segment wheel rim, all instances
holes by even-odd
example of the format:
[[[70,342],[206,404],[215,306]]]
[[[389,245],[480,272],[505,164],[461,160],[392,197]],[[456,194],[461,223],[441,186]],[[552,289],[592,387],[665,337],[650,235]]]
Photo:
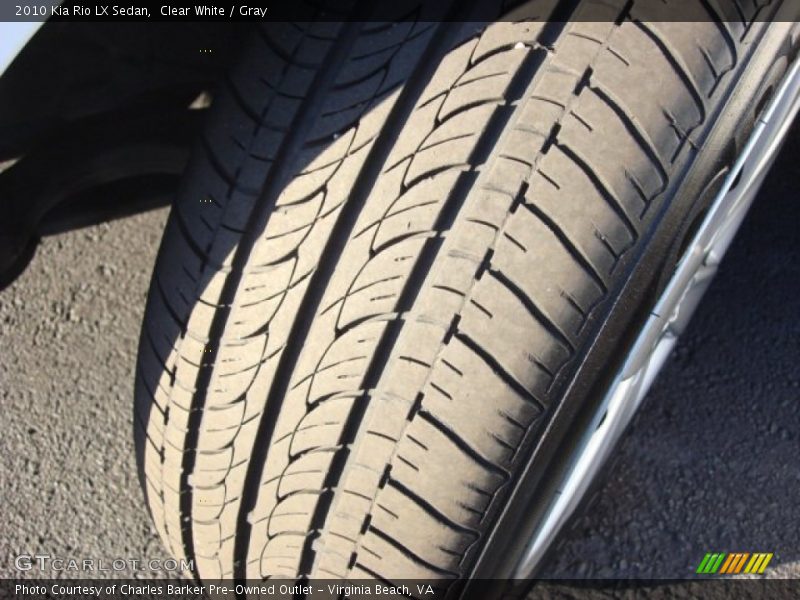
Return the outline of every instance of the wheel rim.
[[[607,459],[621,435],[632,419],[703,296],[772,163],[800,106],[800,61],[795,61],[768,106],[757,120],[750,138],[731,169],[702,222],[686,248],[674,272],[640,331],[573,453],[572,460],[538,524],[514,573],[514,578],[527,578],[532,576],[563,526],[578,506],[592,481]]]

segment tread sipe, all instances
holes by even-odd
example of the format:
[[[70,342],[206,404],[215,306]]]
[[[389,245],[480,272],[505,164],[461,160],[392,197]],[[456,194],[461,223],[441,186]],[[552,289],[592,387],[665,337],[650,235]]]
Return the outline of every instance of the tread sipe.
[[[216,97],[209,122],[172,211],[155,270],[141,338],[136,389],[136,434],[140,468],[148,504],[160,536],[176,558],[193,559],[198,578],[322,577],[451,578],[466,576],[511,489],[615,301],[620,283],[643,250],[704,142],[739,75],[745,49],[768,25],[720,21],[709,1],[707,21],[672,23],[640,10],[637,3],[576,3],[572,20],[466,23],[430,6],[412,7],[398,22],[270,24],[259,27]],[[606,20],[579,20],[587,6]]]

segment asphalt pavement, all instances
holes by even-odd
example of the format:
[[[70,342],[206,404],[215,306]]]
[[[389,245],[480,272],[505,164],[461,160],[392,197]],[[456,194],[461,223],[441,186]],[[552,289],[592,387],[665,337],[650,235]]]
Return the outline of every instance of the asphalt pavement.
[[[782,154],[685,337],[652,390],[597,501],[571,531],[542,574],[553,577],[673,578],[691,575],[706,552],[775,552],[768,574],[775,577],[800,577],[800,237],[800,128],[795,128],[794,138]],[[161,210],[45,239],[26,273],[0,296],[0,548],[0,577],[93,576],[89,573],[33,569],[19,572],[16,557],[35,554],[100,561],[108,568],[114,560],[126,560],[125,569],[93,574],[107,576],[164,577],[168,572],[130,563],[168,559],[150,524],[136,475],[132,434],[132,400],[137,340],[149,278],[167,211]]]

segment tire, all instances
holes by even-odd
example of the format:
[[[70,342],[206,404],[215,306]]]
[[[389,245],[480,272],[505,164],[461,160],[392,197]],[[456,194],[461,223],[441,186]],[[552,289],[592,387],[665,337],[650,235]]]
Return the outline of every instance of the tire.
[[[581,22],[581,4],[569,22],[497,22],[481,27],[423,9],[417,23],[267,24],[257,30],[216,98],[208,124],[171,213],[155,270],[142,331],[136,385],[135,429],[140,472],[154,524],[174,557],[193,560],[195,575],[202,580],[355,577],[440,579],[507,574],[524,543],[528,508],[595,392],[609,378],[648,303],[717,175],[729,165],[752,125],[763,89],[784,70],[792,36],[786,23],[705,21],[672,23],[647,14],[613,12],[607,3],[603,21]]]

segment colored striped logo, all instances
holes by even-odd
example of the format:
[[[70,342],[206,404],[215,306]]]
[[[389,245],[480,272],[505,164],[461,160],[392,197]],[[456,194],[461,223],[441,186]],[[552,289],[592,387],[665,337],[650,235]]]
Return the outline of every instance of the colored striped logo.
[[[707,553],[696,570],[696,574],[762,574],[773,557],[773,553]]]

